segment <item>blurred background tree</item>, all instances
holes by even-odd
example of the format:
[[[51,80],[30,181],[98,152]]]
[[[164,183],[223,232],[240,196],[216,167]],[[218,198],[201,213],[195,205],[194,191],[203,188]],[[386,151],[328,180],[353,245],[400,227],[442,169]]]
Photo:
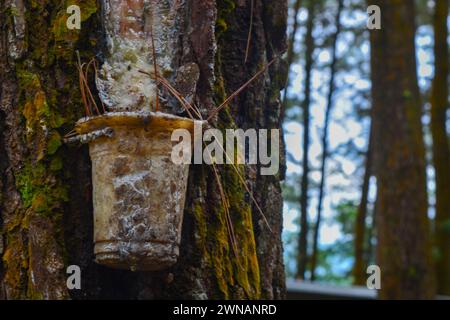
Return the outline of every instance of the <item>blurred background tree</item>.
[[[364,1],[360,0],[333,0],[311,1],[291,2],[288,34],[292,37],[288,86],[284,93],[284,127],[287,156],[287,175],[284,185],[284,233],[286,273],[288,277],[345,285],[365,285],[367,265],[377,263],[382,268],[382,289],[380,296],[384,298],[431,298],[435,293],[448,294],[450,241],[450,201],[448,109],[449,94],[448,73],[449,54],[448,50],[449,0]],[[382,16],[382,30],[369,31],[366,27],[368,4],[380,5]],[[378,125],[372,128],[373,119]]]

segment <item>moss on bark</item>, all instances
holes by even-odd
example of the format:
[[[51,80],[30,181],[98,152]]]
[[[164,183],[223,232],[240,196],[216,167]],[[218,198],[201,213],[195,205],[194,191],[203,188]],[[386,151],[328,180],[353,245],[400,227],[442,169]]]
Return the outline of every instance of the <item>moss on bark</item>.
[[[62,136],[81,114],[81,99],[78,93],[75,63],[76,59],[75,50],[79,48],[85,58],[93,56],[92,43],[86,43],[87,27],[80,30],[67,30],[65,23],[67,18],[66,7],[71,4],[79,4],[82,14],[82,22],[92,18],[97,9],[96,0],[64,2],[58,5],[50,1],[27,1],[23,19],[25,24],[24,53],[12,64],[16,74],[17,96],[16,112],[20,114],[24,134],[21,138],[26,148],[21,157],[20,164],[12,168],[16,188],[22,200],[13,217],[6,219],[3,228],[6,250],[3,256],[4,268],[4,280],[8,298],[63,298],[69,296],[65,286],[63,263],[64,253],[62,227],[63,206],[70,196],[68,186],[65,182],[64,165],[65,154],[62,145]],[[7,21],[13,28],[15,19]]]

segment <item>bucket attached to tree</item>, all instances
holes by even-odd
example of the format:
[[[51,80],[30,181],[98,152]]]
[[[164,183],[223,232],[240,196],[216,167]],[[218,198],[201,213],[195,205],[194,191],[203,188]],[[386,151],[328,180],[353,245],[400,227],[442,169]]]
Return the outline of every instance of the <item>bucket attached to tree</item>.
[[[174,264],[178,258],[185,198],[189,168],[189,164],[174,164],[171,159],[172,142],[171,135],[173,130],[182,128],[193,132],[194,120],[161,113],[115,112],[81,119],[76,123],[76,131],[89,145],[89,151],[92,163],[93,202],[94,210],[94,254],[97,263],[115,268],[138,270],[161,270]]]

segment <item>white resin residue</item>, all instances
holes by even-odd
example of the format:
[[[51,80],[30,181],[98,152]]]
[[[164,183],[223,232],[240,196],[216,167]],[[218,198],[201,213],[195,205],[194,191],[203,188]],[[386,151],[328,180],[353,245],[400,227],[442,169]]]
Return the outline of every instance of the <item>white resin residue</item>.
[[[101,69],[97,85],[101,99],[108,106],[110,111],[149,111],[156,101],[156,88],[155,81],[145,74],[138,71],[140,70],[153,74],[152,31],[155,48],[158,72],[166,77],[172,74],[172,63],[176,46],[177,37],[173,36],[177,33],[177,10],[179,6],[179,0],[103,0],[104,10],[104,21],[107,40],[108,53],[106,60]]]

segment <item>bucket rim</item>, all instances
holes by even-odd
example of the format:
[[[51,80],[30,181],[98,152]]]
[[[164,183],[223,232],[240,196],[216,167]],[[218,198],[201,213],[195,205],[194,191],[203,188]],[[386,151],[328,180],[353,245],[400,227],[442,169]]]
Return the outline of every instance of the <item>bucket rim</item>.
[[[75,129],[78,134],[84,134],[108,127],[112,128],[125,126],[128,127],[150,127],[162,131],[172,131],[176,129],[184,129],[193,130],[195,123],[200,124],[206,123],[205,121],[192,119],[178,116],[161,112],[141,111],[142,112],[130,111],[123,111],[119,112],[108,112],[101,115],[80,118],[75,125]]]

